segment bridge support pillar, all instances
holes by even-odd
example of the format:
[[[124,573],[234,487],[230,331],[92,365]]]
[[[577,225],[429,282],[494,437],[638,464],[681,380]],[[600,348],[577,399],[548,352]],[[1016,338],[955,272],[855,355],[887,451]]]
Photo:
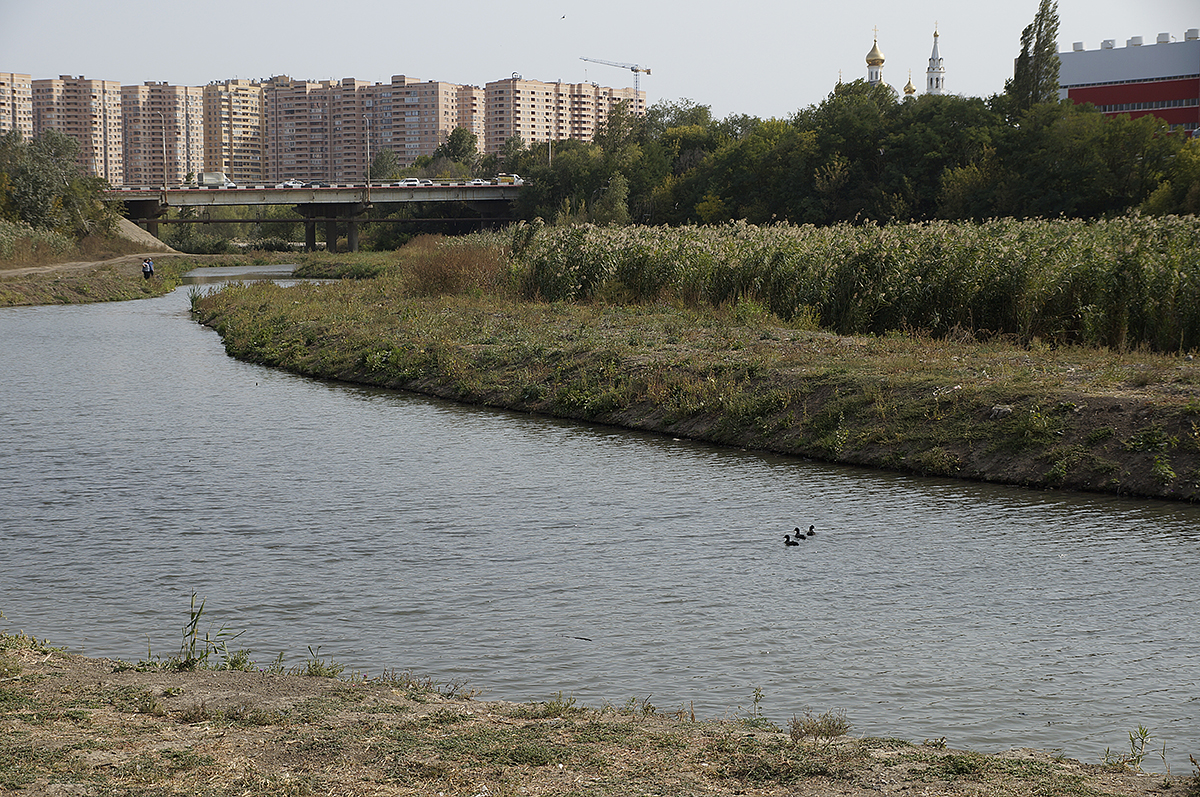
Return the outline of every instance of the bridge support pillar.
[[[304,221],[305,235],[305,249],[309,252],[313,252],[317,250],[316,239],[316,222],[310,219]]]
[[[357,252],[359,249],[359,221],[355,218],[349,218],[347,222],[347,236],[348,248],[350,252]]]
[[[326,242],[327,241],[326,251],[334,254],[337,250],[337,221],[333,219],[328,219],[325,222]]]

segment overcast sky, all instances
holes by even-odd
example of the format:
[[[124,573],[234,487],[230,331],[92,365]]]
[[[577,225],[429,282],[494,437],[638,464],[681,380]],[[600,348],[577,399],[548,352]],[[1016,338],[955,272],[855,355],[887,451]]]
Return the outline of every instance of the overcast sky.
[[[516,73],[528,79],[632,86],[631,70],[581,61],[586,57],[649,67],[652,74],[639,76],[648,103],[686,98],[711,107],[718,119],[733,114],[783,118],[822,100],[837,81],[866,77],[865,57],[877,26],[886,82],[900,89],[912,71],[913,83],[922,91],[936,23],[949,93],[985,97],[1001,91],[1018,53],[1020,33],[1036,13],[1038,0],[930,0],[924,3],[755,0],[677,2],[553,0],[409,2],[402,0],[291,0],[285,3],[221,0],[200,3],[117,0],[0,0],[0,71],[31,74],[34,79],[72,75],[135,84],[153,80],[192,86],[232,78],[263,78],[283,74],[309,80],[353,78],[385,83],[395,74],[481,86]],[[1069,50],[1076,40],[1095,50],[1103,38],[1124,41],[1139,34],[1150,44],[1163,31],[1182,41],[1186,29],[1200,26],[1200,3],[1190,0],[1059,0],[1060,50]]]

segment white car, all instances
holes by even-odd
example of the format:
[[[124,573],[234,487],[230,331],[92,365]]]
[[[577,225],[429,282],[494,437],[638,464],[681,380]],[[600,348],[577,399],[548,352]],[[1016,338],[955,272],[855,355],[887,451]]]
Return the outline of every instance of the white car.
[[[394,187],[420,187],[422,184],[420,178],[410,177],[391,184]]]
[[[304,182],[294,179],[290,179],[276,185],[275,188],[280,189],[289,189],[302,188],[305,186]]]

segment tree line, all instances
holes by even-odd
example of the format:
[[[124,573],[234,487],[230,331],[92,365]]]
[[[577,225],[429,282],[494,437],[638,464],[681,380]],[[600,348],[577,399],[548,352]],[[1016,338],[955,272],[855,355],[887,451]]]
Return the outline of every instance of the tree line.
[[[658,224],[718,223],[736,220],[817,224],[871,220],[881,222],[1047,217],[1100,218],[1140,210],[1159,214],[1200,212],[1200,142],[1172,132],[1154,116],[1106,118],[1093,107],[1055,99],[1022,105],[1008,92],[985,99],[937,94],[899,99],[892,88],[859,80],[837,85],[822,102],[781,120],[733,116],[716,121],[706,106],[687,101],[656,103],[641,120],[615,112],[595,142],[566,141],[520,149],[505,165],[528,180],[520,202],[522,217]]]

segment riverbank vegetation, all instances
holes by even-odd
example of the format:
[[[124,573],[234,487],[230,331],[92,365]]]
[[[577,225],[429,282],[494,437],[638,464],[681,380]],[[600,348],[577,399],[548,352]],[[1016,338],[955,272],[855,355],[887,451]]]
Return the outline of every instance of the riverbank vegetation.
[[[462,401],[597,422],[824,460],[943,476],[1191,500],[1200,497],[1200,377],[1189,348],[1199,331],[1182,298],[1195,282],[1195,266],[1172,242],[1195,241],[1197,220],[1070,222],[815,228],[757,227],[628,229],[515,227],[507,234],[415,242],[389,264],[326,254],[300,273],[329,277],[344,267],[368,278],[288,287],[245,283],[193,299],[199,320],[216,328],[233,356],[310,375],[417,391]],[[1088,287],[1101,276],[1125,282],[1109,297]],[[1158,275],[1167,257],[1175,292]]]
[[[835,793],[849,797],[933,789],[939,794],[1008,796],[1052,794],[1200,796],[1200,773],[1143,775],[1140,760],[1112,755],[1107,763],[1084,764],[1058,755],[1023,749],[991,754],[955,749],[944,738],[920,741],[847,735],[852,726],[841,711],[808,711],[780,725],[751,707],[717,719],[697,719],[688,706],[659,708],[646,697],[632,697],[624,704],[590,708],[559,692],[529,703],[480,701],[461,684],[445,684],[404,671],[346,675],[330,662],[288,673],[236,658],[237,666],[178,666],[180,659],[133,663],[75,656],[23,634],[0,633],[0,789],[22,793],[161,795],[500,795],[753,794],[763,796]]]
[[[84,174],[77,161],[79,145],[75,139],[52,130],[26,142],[18,130],[9,130],[0,136],[0,264],[16,262],[31,264],[60,259],[77,251],[77,243],[85,241],[92,247],[113,236],[120,209],[102,200],[102,192],[108,187],[103,179]]]

